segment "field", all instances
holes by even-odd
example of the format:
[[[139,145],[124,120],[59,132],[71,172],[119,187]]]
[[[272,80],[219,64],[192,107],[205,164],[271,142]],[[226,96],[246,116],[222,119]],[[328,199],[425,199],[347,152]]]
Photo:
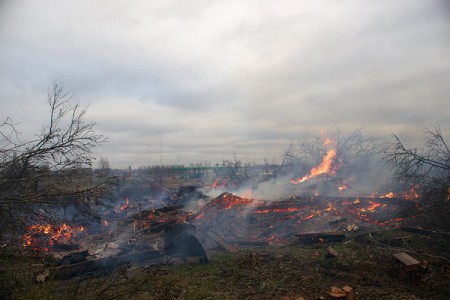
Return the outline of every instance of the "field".
[[[362,229],[342,242],[306,245],[299,243],[278,247],[270,246],[242,248],[236,253],[229,253],[220,251],[208,254],[210,261],[206,264],[173,258],[162,264],[138,264],[123,262],[90,272],[85,272],[63,279],[64,268],[56,267],[55,260],[45,256],[18,255],[17,252],[2,251],[1,268],[1,298],[8,299],[336,299],[330,295],[332,287],[342,288],[347,285],[353,291],[342,295],[342,299],[446,299],[450,291],[450,237],[447,232],[437,231],[409,232],[393,229],[377,229],[371,230]],[[418,271],[404,272],[402,265],[392,255],[404,251],[421,262]],[[36,275],[48,274],[44,282],[37,282]],[[337,252],[337,256],[329,255],[329,246]]]

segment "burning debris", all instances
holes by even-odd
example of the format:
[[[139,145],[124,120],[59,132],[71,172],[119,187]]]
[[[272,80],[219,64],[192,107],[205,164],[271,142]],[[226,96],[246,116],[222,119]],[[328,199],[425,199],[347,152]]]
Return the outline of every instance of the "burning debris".
[[[409,204],[400,199],[381,198],[377,199],[360,197],[355,199],[344,197],[292,197],[288,199],[273,202],[240,197],[231,193],[226,192],[211,199],[196,212],[188,211],[182,206],[168,206],[157,209],[141,210],[138,205],[132,205],[129,200],[119,207],[126,207],[117,214],[120,218],[103,222],[102,226],[110,228],[107,232],[114,235],[113,242],[105,243],[116,247],[104,246],[102,251],[94,251],[98,256],[100,252],[102,257],[119,254],[126,248],[135,252],[150,249],[164,255],[193,255],[201,257],[204,262],[208,259],[205,251],[218,247],[231,249],[238,245],[259,245],[263,244],[286,245],[294,242],[298,236],[302,242],[322,242],[331,241],[328,233],[344,231],[348,232],[355,231],[367,224],[382,226],[396,226],[402,219],[394,216]],[[46,250],[79,249],[79,243],[75,242],[88,234],[84,227],[75,227],[64,224],[60,226],[43,225],[30,227],[30,231],[23,236],[23,245],[27,247],[42,248]],[[184,199],[206,199],[194,187],[177,194]],[[185,244],[190,244],[188,248],[183,248]],[[180,228],[191,228],[188,230],[180,230]],[[126,208],[127,214],[121,214]],[[173,232],[178,232],[177,236],[173,236]],[[172,203],[178,202],[174,197]],[[344,232],[339,238],[346,236]],[[106,234],[103,231],[97,234]]]
[[[171,193],[167,196],[163,198],[162,202],[163,202],[165,206],[180,206],[184,207],[188,206],[194,202],[196,203],[209,198],[199,191],[197,186],[190,185],[188,186],[180,186],[176,192]]]
[[[316,162],[300,166],[296,173],[290,173],[277,177],[271,177],[262,183],[254,182],[248,185],[226,184],[229,179],[218,180],[214,174],[203,188],[195,182],[162,192],[162,188],[156,193],[145,191],[144,184],[139,180],[142,191],[135,193],[129,189],[117,193],[120,199],[112,209],[102,207],[100,225],[78,223],[46,224],[32,224],[22,236],[21,245],[24,249],[31,249],[38,253],[47,252],[59,258],[57,265],[50,271],[38,270],[35,280],[41,283],[51,278],[67,279],[82,274],[94,274],[102,277],[116,267],[125,264],[147,265],[183,262],[208,262],[216,251],[238,252],[242,250],[275,249],[261,246],[296,246],[302,249],[322,249],[314,257],[325,257],[329,268],[336,266],[347,268],[349,264],[338,264],[347,259],[352,260],[355,254],[345,250],[345,240],[352,240],[358,243],[396,247],[404,245],[405,236],[375,240],[370,232],[381,227],[396,228],[420,234],[435,234],[406,222],[402,217],[408,216],[410,221],[415,217],[408,214],[412,208],[418,208],[419,187],[415,185],[403,193],[396,189],[384,189],[382,193],[361,189],[355,176],[347,176],[342,155],[334,140],[324,139],[325,150],[311,160]],[[404,271],[422,269],[418,260],[402,252],[393,255]],[[329,296],[337,298],[352,298],[352,288],[333,288]],[[372,257],[368,255],[357,263],[364,267],[364,260]],[[235,193],[222,191],[236,187]],[[272,188],[271,193],[263,193]],[[338,242],[343,244],[333,248]],[[256,266],[257,260],[251,260]]]
[[[405,208],[406,203],[394,200],[387,204],[384,199],[360,198],[355,199],[335,197],[292,197],[286,200],[273,202],[243,198],[230,193],[224,193],[213,199],[198,212],[187,219],[198,227],[199,235],[202,236],[202,232],[214,231],[225,239],[229,243],[243,244],[260,243],[285,245],[293,242],[296,234],[309,234],[316,235],[325,232],[340,231],[344,230],[349,232],[357,230],[365,224],[381,226],[394,226],[402,219],[390,217]]]
[[[259,194],[248,188],[239,195],[229,192],[224,192],[215,197],[205,195],[197,186],[191,185],[181,186],[176,190],[169,191],[163,196],[155,200],[137,199],[133,197],[123,197],[113,210],[104,212],[99,228],[63,224],[59,226],[49,225],[34,225],[23,235],[22,244],[26,249],[41,249],[63,257],[57,273],[57,278],[68,278],[83,271],[99,274],[108,273],[112,267],[128,262],[139,264],[157,264],[169,261],[176,262],[189,261],[207,263],[212,253],[219,251],[237,252],[244,248],[253,248],[265,245],[275,246],[340,243],[362,228],[374,226],[386,226],[397,227],[402,220],[397,214],[415,203],[394,192],[357,196],[352,182],[335,176],[342,162],[336,160],[336,152],[333,142],[329,141],[326,146],[331,147],[323,158],[322,163],[310,170],[307,175],[278,186],[287,189],[293,196],[275,200],[251,197]],[[337,257],[337,253],[329,246],[328,256]],[[327,195],[328,191],[335,191],[331,195]]]
[[[122,205],[118,205],[120,206],[116,207],[114,211],[117,213],[120,213],[124,211],[129,208],[129,200],[130,199],[126,198],[125,203]]]
[[[336,146],[336,141],[329,138],[325,137],[324,132],[322,132],[322,137],[324,146],[328,148],[327,152],[324,156],[321,163],[317,166],[312,168],[307,175],[297,179],[291,181],[292,184],[298,184],[320,175],[325,174],[331,175],[335,175],[338,167],[340,167],[335,163],[337,153]],[[339,189],[340,190],[345,189],[343,184]]]
[[[41,224],[35,224],[28,227],[27,232],[22,237],[22,244],[25,248],[29,248],[35,251],[63,250],[77,250],[79,247],[75,240],[79,240],[85,231],[85,227],[81,226],[76,227],[65,224],[60,225],[60,226],[48,224],[43,225]]]
[[[128,198],[116,206],[113,213],[106,216],[101,225],[102,230],[91,230],[82,226],[71,226],[64,224],[60,226],[44,225],[33,225],[23,236],[23,246],[46,251],[66,251],[88,248],[93,258],[120,257],[124,259],[143,261],[161,260],[165,257],[196,257],[199,261],[208,262],[208,252],[220,249],[233,252],[240,246],[275,245],[288,245],[299,241],[304,243],[341,242],[346,235],[365,226],[397,226],[402,218],[394,217],[411,203],[402,199],[387,196],[395,196],[392,192],[377,198],[374,194],[369,197],[328,196],[293,196],[287,199],[275,201],[253,199],[249,197],[241,197],[229,192],[225,192],[214,198],[207,197],[194,186],[185,186],[170,194],[161,201],[165,206],[159,208],[141,209],[145,204]],[[338,184],[338,181],[327,181],[327,184]],[[252,195],[250,189],[244,195]]]
[[[353,185],[341,179],[332,178],[329,174],[321,173],[301,183],[284,185],[297,187],[298,195],[276,200],[252,198],[253,190],[247,189],[238,195],[230,192],[224,192],[215,197],[206,196],[194,186],[186,186],[167,193],[165,197],[150,201],[123,197],[113,210],[104,214],[99,229],[64,224],[60,226],[31,226],[29,231],[23,237],[23,244],[25,248],[39,247],[59,258],[55,267],[38,270],[35,280],[41,283],[54,278],[62,280],[75,278],[106,277],[132,266],[137,267],[162,266],[168,263],[208,263],[216,252],[236,253],[261,249],[284,249],[288,246],[314,250],[313,258],[317,264],[325,264],[328,271],[343,260],[352,259],[353,254],[345,250],[347,239],[361,243],[372,242],[364,239],[374,228],[385,227],[397,228],[404,223],[400,213],[413,207],[416,202],[408,200],[400,193],[389,192],[362,196],[353,196]],[[350,299],[354,293],[351,288],[341,288],[333,287],[328,297]],[[403,271],[418,267],[417,263],[400,255],[397,259]],[[338,191],[333,196],[317,194],[323,189]],[[314,195],[302,194],[307,185],[314,186]],[[392,238],[387,241],[379,240],[384,244],[402,243],[401,239]]]

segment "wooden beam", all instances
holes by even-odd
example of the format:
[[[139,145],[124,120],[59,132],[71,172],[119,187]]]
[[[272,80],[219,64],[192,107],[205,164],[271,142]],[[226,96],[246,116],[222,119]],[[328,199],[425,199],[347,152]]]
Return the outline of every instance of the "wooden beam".
[[[222,237],[215,233],[211,231],[207,232],[208,237],[215,241],[218,244],[227,251],[233,253],[238,252],[238,249],[230,245],[223,240]]]
[[[408,272],[413,271],[418,271],[420,263],[418,260],[410,256],[404,252],[399,252],[401,253],[397,253],[393,254],[393,255],[398,261],[402,263],[404,271]]]

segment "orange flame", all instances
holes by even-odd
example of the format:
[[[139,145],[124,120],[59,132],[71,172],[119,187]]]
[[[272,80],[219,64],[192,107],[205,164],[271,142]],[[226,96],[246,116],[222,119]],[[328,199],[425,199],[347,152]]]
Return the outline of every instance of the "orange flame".
[[[417,186],[412,186],[406,194],[405,192],[402,196],[403,199],[408,200],[415,200],[420,199],[421,195],[417,192]],[[450,187],[449,189],[449,198],[450,196]]]
[[[53,226],[49,224],[42,225],[40,224],[35,224],[31,226],[26,230],[29,231],[22,236],[22,245],[25,247],[36,247],[39,243],[44,244],[39,239],[43,234],[46,239],[47,246],[52,246],[56,242],[61,242],[65,243],[70,242],[76,237],[76,235],[86,230],[83,226],[75,227],[68,225],[64,223],[60,226]],[[44,250],[48,251],[48,248],[43,248]]]
[[[318,166],[311,169],[309,174],[301,178],[295,180],[291,180],[292,185],[293,184],[298,184],[305,181],[317,176],[321,174],[332,174],[334,170],[332,169],[332,165],[335,157],[336,155],[336,149],[332,149],[328,150],[327,154],[324,157],[322,162]]]
[[[345,190],[349,188],[348,187],[346,184],[344,184],[340,186],[339,185],[338,190],[341,192]]]
[[[326,208],[324,209],[327,211],[335,210],[334,209],[334,208],[331,202],[328,202],[328,204]]]
[[[125,204],[121,206],[120,205],[120,210],[124,210],[128,208],[129,206],[129,200],[130,199],[126,198]]]
[[[129,208],[129,200],[130,199],[126,198],[125,203],[122,205],[117,205],[114,209],[114,210],[116,213],[120,213]]]
[[[240,198],[230,193],[226,193],[223,197],[223,208],[226,209],[230,209],[234,206],[237,205],[248,204],[252,203],[252,200],[247,198]]]
[[[376,208],[382,205],[379,203],[369,202],[372,204],[369,207],[365,208],[361,208],[360,211],[362,212],[371,211],[371,212],[375,211]]]
[[[311,214],[301,219],[303,220],[307,220],[311,219],[317,215],[319,215],[321,213],[320,210],[318,210],[311,213]]]
[[[369,206],[365,208],[357,209],[349,209],[349,212],[353,214],[360,219],[364,221],[369,222],[378,226],[397,226],[396,222],[402,221],[403,219],[399,217],[394,218],[383,221],[374,220],[374,219],[370,217],[370,215],[379,209],[383,209],[389,206],[387,205],[389,204],[382,204],[377,202],[371,201],[369,201]]]
[[[390,192],[384,195],[380,196],[380,198],[387,198],[391,199],[395,197],[395,194],[392,192]]]

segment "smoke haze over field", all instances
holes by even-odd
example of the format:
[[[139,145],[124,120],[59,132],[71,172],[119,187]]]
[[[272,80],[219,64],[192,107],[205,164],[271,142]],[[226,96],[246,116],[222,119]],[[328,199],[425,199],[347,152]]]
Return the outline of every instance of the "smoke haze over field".
[[[445,134],[450,127],[450,84],[450,6],[447,1],[430,0],[370,1],[351,0],[340,1],[55,1],[4,0],[0,5],[0,118],[12,117],[25,137],[30,136],[40,128],[48,116],[45,101],[47,90],[55,81],[76,94],[75,98],[84,105],[89,104],[88,118],[98,122],[97,131],[109,137],[109,142],[97,150],[98,154],[106,157],[114,168],[159,164],[184,164],[203,161],[215,162],[234,158],[250,161],[278,159],[291,141],[300,138],[307,132],[316,133],[335,125],[347,132],[365,125],[365,135],[386,137],[394,132],[413,145],[420,139],[423,128],[439,123]]]

